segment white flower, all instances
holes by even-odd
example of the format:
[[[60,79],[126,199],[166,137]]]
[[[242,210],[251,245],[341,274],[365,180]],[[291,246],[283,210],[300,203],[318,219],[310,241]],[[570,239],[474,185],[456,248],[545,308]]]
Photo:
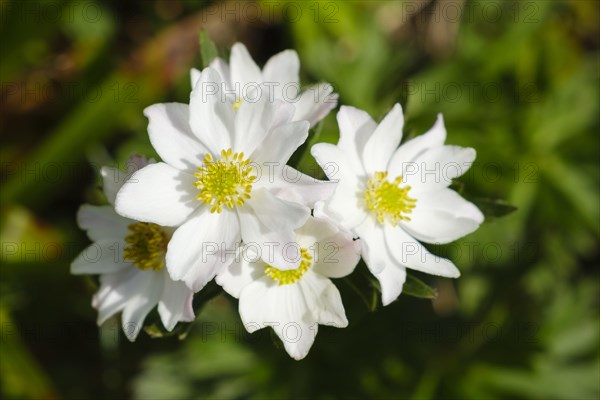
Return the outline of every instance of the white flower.
[[[446,133],[441,114],[433,127],[425,134],[408,141],[398,148],[402,136],[403,118],[401,106],[397,104],[378,125],[366,112],[352,107],[342,107],[337,116],[341,136],[337,145],[319,143],[312,147],[311,152],[331,180],[339,180],[333,196],[315,207],[315,215],[326,214],[361,238],[363,256],[370,270],[379,280],[382,291],[382,301],[385,306],[399,297],[406,277],[405,267],[444,277],[458,277],[460,273],[451,261],[432,255],[417,240],[428,243],[448,243],[476,230],[483,220],[483,215],[476,207],[448,187],[452,179],[464,174],[476,157],[475,149],[444,145]]]
[[[100,274],[100,288],[93,297],[92,306],[98,310],[98,321],[99,326],[115,314],[122,311],[122,328],[128,339],[132,341],[136,338],[148,313],[158,304],[158,312],[165,328],[171,331],[178,321],[194,321],[192,305],[193,292],[184,283],[171,280],[165,268],[165,257],[166,246],[172,230],[163,228],[155,224],[141,223],[124,218],[115,213],[113,206],[117,190],[127,178],[127,174],[114,168],[103,167],[101,171],[104,183],[103,188],[106,196],[111,205],[107,206],[82,205],[78,213],[78,225],[87,232],[89,237],[94,243],[82,252],[72,263],[70,271],[74,274]],[[138,169],[148,164],[144,158],[132,157],[128,165]]]
[[[334,93],[331,85],[327,83],[321,83],[311,87],[301,93],[299,76],[300,64],[298,54],[293,50],[285,50],[271,57],[265,65],[262,71],[253,60],[245,46],[241,43],[237,43],[232,46],[229,66],[221,57],[213,60],[209,66],[219,72],[226,85],[226,95],[233,104],[239,105],[241,101],[254,100],[257,96],[266,95],[291,103],[295,106],[294,121],[308,120],[312,126],[322,119],[337,105],[338,95]],[[197,69],[192,69],[191,74],[192,85],[194,88],[201,74]]]
[[[319,324],[337,327],[346,327],[348,323],[339,292],[329,278],[340,278],[351,273],[360,259],[360,241],[354,241],[350,234],[325,221],[310,217],[304,226],[297,230],[297,238],[301,253],[297,255],[302,261],[297,270],[281,270],[265,263],[256,255],[256,249],[251,245],[242,248],[235,261],[217,275],[216,280],[227,292],[239,300],[239,312],[245,327],[250,333],[270,325],[282,341],[287,352],[295,359],[301,359],[306,356],[316,336]]]
[[[182,280],[197,292],[229,261],[241,239],[259,244],[265,261],[275,263],[285,269],[298,268],[299,261],[292,262],[284,258],[282,250],[270,246],[275,242],[295,242],[293,230],[304,224],[315,201],[324,198],[332,192],[333,185],[328,182],[317,181],[285,165],[292,154],[307,138],[309,126],[308,121],[292,121],[295,107],[282,101],[270,102],[265,96],[254,102],[243,102],[238,109],[227,101],[222,101],[222,79],[215,70],[206,67],[191,94],[190,105],[175,103],[153,105],[143,111],[149,119],[148,129],[151,143],[164,162],[150,165],[135,173],[117,194],[116,211],[125,217],[166,226],[178,226],[169,244],[166,258],[168,271],[174,280]]]

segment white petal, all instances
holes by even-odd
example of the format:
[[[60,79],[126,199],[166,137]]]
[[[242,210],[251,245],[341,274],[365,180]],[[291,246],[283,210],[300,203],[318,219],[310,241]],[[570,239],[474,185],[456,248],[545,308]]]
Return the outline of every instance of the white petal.
[[[260,96],[256,102],[244,101],[242,102],[235,116],[235,127],[234,148],[236,152],[244,152],[247,156],[251,156],[256,148],[262,144],[271,127],[276,111],[279,108],[273,104],[268,102],[268,96]],[[252,156],[252,161],[256,161]]]
[[[359,176],[362,169],[362,165],[354,164],[344,149],[339,146],[327,143],[317,143],[311,147],[311,153],[330,181],[337,182],[343,180],[350,184],[358,182]]]
[[[346,327],[348,323],[340,294],[335,285],[328,279],[317,273],[313,270],[306,273],[298,283],[304,295],[305,300],[309,308],[313,313],[317,322],[320,324],[341,328]]]
[[[217,71],[226,85],[228,90],[232,90],[233,88],[231,84],[231,77],[229,65],[221,58],[215,58],[209,65],[209,67]],[[235,95],[233,95],[234,99],[235,101]]]
[[[299,285],[278,285],[266,276],[249,285],[242,291],[239,303],[240,316],[247,330],[251,333],[270,325],[282,341],[286,350],[291,357],[298,360],[305,357],[313,344],[317,331],[318,326],[311,311],[307,305]]]
[[[474,149],[455,146],[444,145],[430,148],[417,157],[410,167],[414,169],[414,172],[405,174],[403,182],[411,186],[411,193],[417,193],[428,192],[449,186],[454,178],[460,176],[466,172],[472,164],[476,157],[476,153]]]
[[[238,209],[238,215],[240,219],[241,231],[241,235],[244,242],[248,245],[256,246],[260,251],[261,259],[268,264],[282,270],[294,269],[298,267],[301,260],[298,246],[295,239],[295,234],[292,230],[274,231],[261,222],[249,205]]]
[[[382,303],[385,307],[397,299],[401,293],[406,279],[406,270],[404,267],[396,265],[388,265],[380,272],[375,276],[378,280],[380,285],[382,296]]]
[[[266,265],[260,258],[260,250],[252,246],[245,246],[240,247],[235,259],[230,265],[220,270],[215,279],[218,284],[228,293],[235,298],[239,298],[241,293],[244,288],[264,275],[264,270]]]
[[[144,114],[149,120],[148,131],[150,140],[153,146],[164,162],[180,170],[187,171],[192,174],[197,167],[201,165],[203,157],[208,151],[198,140],[193,133],[189,124],[189,107],[187,104],[175,103],[167,103],[163,104],[155,104],[145,109]]]
[[[265,140],[268,142],[271,138],[273,134],[273,129],[278,126],[292,122],[295,110],[294,105],[280,100],[276,100],[272,102],[269,102],[269,107],[273,108],[273,111],[271,111],[274,115],[270,128],[269,134],[266,136]]]
[[[409,268],[424,272],[429,274],[446,277],[455,278],[460,277],[460,272],[450,260],[442,258],[431,253],[421,244],[415,239],[398,226],[394,227],[386,223],[384,227],[385,237],[385,241],[390,252],[399,263]]]
[[[340,226],[340,228],[344,229],[339,223],[337,217],[328,214],[325,210],[325,201],[317,201],[314,206],[314,208],[312,211],[312,215],[316,218],[320,220],[326,221],[331,224],[336,226]]]
[[[99,311],[97,321],[98,325],[102,324],[109,318],[123,309],[125,305],[134,293],[137,293],[140,282],[140,276],[147,271],[142,271],[134,267],[130,267],[114,273],[104,274],[100,276],[100,285],[99,289],[94,295],[92,299],[92,306]]]
[[[451,242],[476,230],[483,221],[484,217],[480,210],[473,204],[465,200],[451,189],[445,188],[419,196],[415,207],[410,214],[410,221],[401,221],[401,226],[409,233],[418,240],[429,243],[437,243],[442,244]]]
[[[388,305],[400,295],[406,277],[405,268],[394,255],[390,252],[386,243],[384,229],[374,218],[367,218],[363,224],[357,229],[362,247],[362,254],[366,264],[369,269],[378,280],[382,291],[382,301],[383,305]]]
[[[262,74],[260,69],[256,64],[250,55],[246,47],[241,43],[235,43],[231,49],[230,64],[232,84],[240,83],[239,84],[243,93],[245,88],[249,83],[254,84],[258,84],[262,83]]]
[[[338,183],[332,196],[323,203],[322,212],[341,225],[344,229],[352,230],[363,222],[368,215],[365,211],[363,206],[364,200],[364,190],[359,186],[347,184],[343,181]]]
[[[261,177],[256,183],[258,187],[266,187],[275,195],[280,199],[298,203],[308,207],[313,208],[316,202],[326,199],[331,196],[336,186],[336,182],[322,181],[305,174],[287,165],[272,166],[268,165],[269,168],[261,168]]]
[[[362,256],[370,271],[375,275],[379,274],[386,266],[395,265],[399,265],[387,248],[385,238],[383,226],[378,223],[373,217],[367,217],[355,230],[359,237],[362,248]]]
[[[183,282],[171,280],[166,269],[163,273],[164,284],[161,298],[158,304],[158,310],[162,323],[168,331],[172,331],[178,321],[189,322],[193,321],[195,317],[192,305],[193,296],[194,292],[187,287]]]
[[[320,84],[307,88],[294,103],[296,110],[294,117],[294,121],[305,120],[309,120],[311,127],[328,115],[330,111],[336,107],[338,103],[339,96],[337,93],[333,93],[333,87],[328,83],[320,83]],[[292,92],[291,88],[288,92]]]
[[[282,165],[286,164],[296,149],[305,142],[308,136],[309,124],[307,121],[295,121],[275,127],[265,143],[265,145],[260,147],[253,155],[253,159],[260,165],[267,163],[266,165]]]
[[[338,278],[346,276],[353,272],[360,259],[362,250],[360,240],[354,240],[346,233],[340,232],[334,236],[324,239],[318,243],[319,251],[318,257],[315,257],[314,264],[314,270],[327,277]]]
[[[131,177],[131,175],[149,164],[155,163],[155,161],[151,159],[149,161],[146,157],[135,154],[128,158],[125,172],[117,168],[107,167],[106,166],[101,168],[101,174],[103,182],[103,191],[109,203],[114,205],[117,193],[125,182]]]
[[[290,127],[294,111],[294,105],[276,99],[274,102],[267,102],[265,105],[265,121],[269,121],[266,125],[266,134],[259,140],[253,143],[246,143],[245,146],[254,149],[249,154],[251,159],[255,161],[259,160],[272,161],[267,159],[269,154],[272,154],[273,150],[271,149],[272,143],[278,143],[282,142],[281,132],[280,128]],[[274,164],[269,164],[269,169],[273,166],[281,166],[275,162]],[[267,155],[265,158],[260,155],[263,153]],[[267,99],[267,95],[260,98]],[[303,135],[303,132],[299,132],[299,135]],[[251,140],[247,139],[248,142]]]
[[[311,217],[306,222],[301,228],[296,230],[297,236],[297,240],[301,247],[308,249],[313,257],[313,265],[311,268],[316,272],[324,276],[337,278],[345,276],[352,272],[360,259],[361,247],[359,240],[354,240],[350,232],[343,230],[337,225],[333,224],[328,220]]]
[[[122,216],[144,222],[152,222],[164,226],[177,226],[184,222],[200,203],[195,197],[194,176],[178,170],[164,163],[158,163],[147,166],[134,174],[118,193],[116,201],[116,210]]]
[[[142,328],[144,320],[147,315],[157,304],[160,298],[162,291],[163,284],[160,274],[153,271],[143,271],[148,273],[141,274],[135,279],[140,281],[137,283],[135,291],[129,294],[130,298],[126,303],[122,313],[122,327],[126,336],[130,341],[134,341]]]
[[[313,245],[313,244],[326,241],[335,236],[340,232],[339,226],[330,220],[322,219],[315,217],[309,217],[301,228],[296,229],[297,240],[301,247],[307,248]]]
[[[108,274],[117,272],[125,268],[133,268],[131,264],[123,259],[122,253],[124,246],[123,238],[116,237],[113,239],[103,239],[96,242],[84,249],[71,264],[71,273],[76,275],[83,274]]]
[[[299,84],[299,78],[300,62],[296,51],[292,50],[284,50],[270,58],[265,65],[262,72],[264,82],[276,83],[279,85],[275,87],[275,92],[280,92],[285,85],[290,83]]]
[[[100,287],[92,299],[92,306],[98,310],[98,325],[102,324],[109,318],[120,311],[128,305],[131,300],[138,296],[146,294],[152,296],[156,295],[155,306],[158,301],[159,292],[155,293],[152,289],[157,287],[160,288],[160,277],[155,271],[142,271],[134,267],[126,268],[114,273],[100,275]]]
[[[394,153],[389,163],[388,172],[391,177],[403,176],[408,164],[414,162],[416,158],[429,148],[443,145],[446,138],[446,130],[444,125],[443,116],[439,114],[433,127],[424,134],[414,138],[401,145]]]
[[[198,69],[194,68],[191,68],[190,72],[190,76],[191,88],[193,89],[201,78],[201,73]]]
[[[347,229],[351,229],[355,227],[365,219],[367,214],[364,210],[364,185],[360,183],[359,179],[356,175],[356,171],[351,165],[349,160],[339,147],[325,143],[320,143],[312,146],[311,153],[315,158],[330,180],[338,183],[332,196],[325,201],[322,208],[323,212]]]
[[[402,108],[398,102],[389,113],[384,118],[366,142],[363,152],[363,162],[366,172],[370,175],[378,171],[386,171],[389,160],[401,141],[404,120]]]
[[[97,241],[102,239],[121,240],[128,234],[128,225],[133,222],[117,214],[112,206],[94,206],[85,204],[80,207],[77,214],[77,220],[79,227],[87,231],[88,237],[93,241]]]
[[[189,122],[193,132],[199,139],[214,155],[218,154],[225,149],[231,148],[234,131],[234,109],[224,93],[225,85],[220,75],[214,70],[210,68],[206,68],[202,73],[201,78],[194,88],[191,94],[189,110],[190,114],[190,118]]]
[[[116,197],[118,191],[121,187],[124,182],[120,180],[120,176],[125,173],[117,168],[103,166],[100,171],[103,182],[103,192],[108,202],[112,205],[114,205]]]
[[[265,188],[262,188],[252,191],[252,198],[248,200],[248,204],[251,206],[259,220],[269,229],[276,232],[285,231],[292,231],[302,226],[310,215],[310,209],[300,204],[279,199]]]
[[[377,125],[369,115],[365,111],[349,106],[342,106],[338,112],[337,117],[340,133],[340,137],[338,145],[349,160],[358,173],[364,174],[364,168],[362,162],[362,158],[363,150],[367,142],[377,127]]]
[[[169,243],[166,258],[167,268],[172,280],[183,280],[189,288],[196,292],[202,289],[209,281],[213,279],[217,272],[231,261],[235,252],[236,246],[239,241],[239,223],[235,212],[224,210],[220,213],[210,213],[207,207],[203,207],[194,213],[190,219],[176,230]]]

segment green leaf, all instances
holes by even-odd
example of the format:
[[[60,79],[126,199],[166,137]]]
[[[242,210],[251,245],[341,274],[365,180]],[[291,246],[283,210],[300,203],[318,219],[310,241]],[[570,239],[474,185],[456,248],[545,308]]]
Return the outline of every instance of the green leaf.
[[[512,205],[501,199],[483,198],[474,198],[470,199],[481,211],[488,220],[491,220],[509,215],[518,209],[517,207]]]
[[[8,165],[13,165],[17,170],[32,171],[34,179],[23,179],[22,173],[7,173],[6,180],[3,173],[0,202],[14,202],[31,206],[43,205],[71,191],[72,185],[80,175],[78,171],[79,164],[85,159],[86,149],[93,146],[98,142],[108,141],[124,131],[131,132],[146,124],[142,111],[146,106],[155,102],[168,91],[172,89],[172,84],[188,74],[193,55],[186,53],[174,60],[154,56],[158,48],[169,54],[176,49],[177,39],[182,32],[178,27],[166,28],[163,33],[137,49],[135,53],[141,56],[134,61],[140,72],[134,72],[124,62],[117,70],[103,75],[96,80],[81,86],[85,93],[99,94],[92,100],[83,100],[76,103],[68,113],[59,112],[52,124],[41,128],[40,133],[52,129],[46,134],[42,135],[36,146],[17,163],[12,161]],[[54,172],[56,166],[62,172],[59,179],[43,179],[45,170],[51,166]],[[165,79],[156,79],[157,74],[165,74]],[[138,132],[145,135],[144,129]]]
[[[0,357],[0,381],[4,387],[2,390],[2,397],[8,394],[8,398],[58,398],[56,392],[50,379],[38,363],[34,356],[30,352],[19,331],[18,327],[9,314],[8,310],[0,306],[0,321],[3,331],[2,357]]]
[[[407,295],[420,298],[433,299],[437,297],[437,290],[429,286],[425,283],[419,279],[409,274],[408,273],[402,291],[402,293]]]
[[[188,339],[169,351],[160,352],[144,349],[147,354],[138,376],[131,383],[136,399],[159,398],[163,399],[172,398],[232,399],[253,398],[249,395],[266,385],[265,379],[269,377],[270,369],[263,354],[256,353],[247,347],[242,331],[233,334],[231,330],[243,329],[236,315],[238,311],[226,303],[211,302],[206,308],[203,316]],[[203,327],[200,323],[208,325]]]
[[[200,49],[201,61],[203,68],[206,68],[214,59],[218,57],[218,51],[216,46],[214,42],[210,38],[205,30],[201,30],[199,34],[199,45]]]
[[[556,188],[561,191],[570,202],[572,207],[580,213],[589,224],[590,228],[597,232],[598,228],[597,222],[600,217],[598,203],[600,199],[597,190],[594,190],[596,183],[578,168],[565,162],[559,157],[549,157],[543,167],[543,172],[551,181]]]
[[[379,303],[378,302],[380,290],[380,288],[373,288],[372,292],[371,293],[371,301],[369,306],[369,310],[372,312],[376,311],[377,307]]]

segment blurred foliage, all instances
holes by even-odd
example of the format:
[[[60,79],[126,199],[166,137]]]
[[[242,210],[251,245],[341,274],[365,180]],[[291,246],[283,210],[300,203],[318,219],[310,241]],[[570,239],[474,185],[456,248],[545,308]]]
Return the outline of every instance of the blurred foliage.
[[[599,4],[595,1],[438,1],[264,2],[260,19],[245,3],[174,1],[0,1],[1,188],[0,377],[2,398],[478,398],[600,398],[599,237],[600,233],[599,106]],[[329,81],[340,95],[340,103],[358,106],[379,119],[398,100],[406,107],[406,139],[429,129],[439,112],[445,116],[449,143],[477,148],[477,164],[455,184],[463,195],[500,216],[516,206],[519,210],[501,219],[490,218],[477,232],[448,246],[431,246],[436,253],[452,258],[463,272],[456,282],[418,275],[407,289],[417,293],[431,284],[437,293],[433,301],[405,296],[383,309],[362,264],[354,275],[337,281],[351,323],[347,329],[322,328],[308,357],[299,363],[290,359],[267,329],[248,336],[238,318],[235,300],[219,295],[208,302],[195,323],[181,328],[187,335],[185,342],[173,337],[158,340],[142,334],[134,345],[124,341],[114,320],[97,329],[94,310],[89,305],[95,282],[69,275],[69,261],[89,243],[75,223],[75,211],[82,202],[101,203],[97,175],[100,164],[123,163],[132,151],[156,157],[147,138],[143,108],[156,102],[188,100],[190,66],[202,67],[200,55],[212,58],[217,50],[197,45],[201,26],[223,51],[237,39],[247,44],[260,63],[286,47],[300,52],[303,83]],[[333,112],[316,128],[303,151],[316,141],[336,142],[338,133]],[[322,178],[314,160],[306,152],[293,158],[301,170]]]

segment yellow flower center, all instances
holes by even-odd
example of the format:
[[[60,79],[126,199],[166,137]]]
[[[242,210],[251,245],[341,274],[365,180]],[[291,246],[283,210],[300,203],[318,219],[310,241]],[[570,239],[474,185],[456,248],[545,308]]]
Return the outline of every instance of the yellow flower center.
[[[165,265],[165,256],[169,239],[165,231],[158,225],[151,223],[140,222],[128,225],[129,232],[125,238],[126,245],[124,249],[124,259],[133,263],[134,266],[142,270],[146,270],[151,268],[156,271],[161,270]]]
[[[266,265],[265,270],[266,275],[275,281],[277,281],[279,285],[293,284],[300,280],[301,278],[311,266],[313,261],[313,258],[307,249],[301,248],[301,262],[298,268],[291,270],[280,270],[270,265]]]
[[[244,153],[233,153],[232,149],[221,150],[221,159],[214,161],[211,154],[206,154],[203,160],[204,166],[198,167],[198,171],[193,175],[198,179],[194,184],[200,191],[196,198],[206,204],[211,206],[210,213],[220,213],[224,205],[231,209],[234,205],[241,206],[250,196],[252,185],[256,178],[253,167],[250,164],[250,159],[244,159]]]
[[[409,215],[415,206],[416,200],[408,196],[411,187],[407,185],[401,188],[402,176],[398,176],[391,182],[387,180],[388,172],[376,172],[372,178],[368,181],[365,193],[365,199],[367,208],[373,212],[379,222],[383,224],[386,220],[394,226],[399,222],[403,220],[410,221]]]
[[[242,98],[236,98],[235,102],[233,103],[232,107],[236,112],[239,109],[242,103]]]

